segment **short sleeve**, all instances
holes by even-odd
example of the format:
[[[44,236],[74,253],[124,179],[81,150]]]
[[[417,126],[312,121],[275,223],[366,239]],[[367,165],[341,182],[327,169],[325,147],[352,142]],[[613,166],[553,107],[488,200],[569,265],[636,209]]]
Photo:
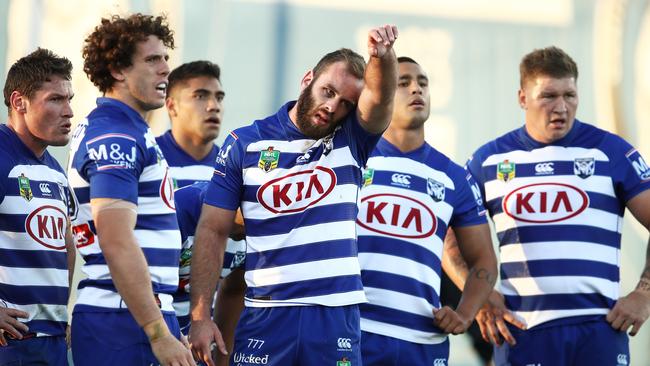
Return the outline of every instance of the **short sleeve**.
[[[225,141],[217,155],[215,162],[215,168],[213,176],[208,186],[204,202],[209,205],[229,210],[236,210],[240,205],[241,197],[243,189],[242,162],[245,152],[240,139],[232,132]]]

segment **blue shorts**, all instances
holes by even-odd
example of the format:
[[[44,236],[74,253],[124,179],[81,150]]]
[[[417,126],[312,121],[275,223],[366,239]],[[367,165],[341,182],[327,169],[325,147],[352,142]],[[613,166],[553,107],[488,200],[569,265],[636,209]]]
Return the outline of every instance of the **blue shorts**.
[[[127,310],[119,312],[74,312],[72,319],[72,353],[74,366],[115,365],[127,366],[129,365],[146,366],[159,364],[152,351],[146,334]],[[171,332],[176,338],[180,338],[180,330],[174,313],[162,314]]]
[[[524,331],[512,327],[508,327],[518,343],[512,348],[505,343],[499,347],[495,347],[494,360],[496,366],[517,366],[536,365],[573,366],[611,365],[626,366],[630,364],[629,341],[626,333],[614,330],[604,319],[572,324],[559,324],[555,326],[536,328]]]
[[[360,318],[358,305],[336,307],[316,306],[297,306],[260,308],[246,307],[242,313],[235,332],[235,342],[230,365],[237,366],[259,365],[278,366],[361,366],[360,347]]]
[[[4,347],[0,346],[0,366],[6,366],[37,365],[64,366],[68,366],[67,355],[67,348],[65,336],[43,336],[20,340],[7,339],[8,345]]]
[[[396,338],[390,337],[368,332],[362,331],[361,346],[362,360],[365,365],[374,366],[401,366],[405,365],[424,366],[447,366],[448,362],[450,345],[448,339],[441,343],[437,344],[422,344],[410,342]]]

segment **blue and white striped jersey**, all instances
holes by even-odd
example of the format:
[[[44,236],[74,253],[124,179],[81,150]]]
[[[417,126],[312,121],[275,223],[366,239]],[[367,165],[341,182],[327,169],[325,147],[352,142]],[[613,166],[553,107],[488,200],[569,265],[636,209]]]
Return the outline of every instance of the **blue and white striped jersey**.
[[[357,215],[357,200],[362,168],[380,136],[368,134],[357,121],[355,112],[351,113],[333,133],[316,141],[303,135],[289,119],[288,112],[295,102],[286,104],[274,115],[232,132],[225,141],[218,156],[214,176],[206,194],[205,203],[229,210],[241,208],[246,228],[247,251],[245,265],[247,286],[246,305],[256,307],[314,305],[339,306],[365,302],[357,254],[355,219]]]
[[[68,215],[75,205],[69,191],[68,181],[62,168],[47,151],[40,159],[34,155],[8,126],[0,124],[0,219],[0,306],[23,310],[29,314],[28,319],[18,319],[29,327],[29,331],[41,336],[64,336],[68,318],[67,305],[69,290],[65,234],[68,229]]]
[[[137,219],[134,235],[147,260],[152,281],[153,291],[158,297],[162,311],[173,312],[171,295],[176,291],[178,283],[178,270],[181,242],[174,206],[172,181],[168,174],[167,164],[147,124],[136,111],[118,100],[107,98],[97,98],[98,106],[75,130],[71,144],[71,165],[69,169],[70,182],[79,200],[79,213],[73,220],[73,230],[76,245],[85,261],[83,268],[88,277],[80,282],[75,311],[117,311],[126,307],[113,282],[105,259],[100,248],[91,213],[90,200],[94,198],[109,198],[125,200],[137,204]]]
[[[468,169],[477,180],[485,198],[487,208],[494,222],[500,247],[501,290],[505,297],[507,307],[524,319],[529,327],[577,321],[577,316],[600,317],[607,313],[619,296],[620,240],[625,203],[639,193],[650,188],[650,169],[637,151],[620,137],[576,120],[572,130],[563,138],[551,144],[541,144],[532,139],[522,127],[482,146],[468,162]]]
[[[156,137],[156,141],[166,160],[169,167],[170,175],[174,183],[174,188],[179,188],[187,186],[197,182],[210,180],[214,170],[214,163],[216,159],[219,148],[216,144],[207,156],[199,162],[185,152],[176,142],[170,130],[161,135]]]
[[[197,225],[200,217],[202,205],[209,182],[203,181],[179,189],[175,192],[174,197],[178,221],[181,235],[182,247],[179,269],[179,274],[180,278],[178,291],[174,295],[174,305],[181,329],[189,325],[190,297],[190,273],[192,253],[192,248]],[[229,239],[227,245],[224,256],[223,267],[221,273],[221,277],[223,278],[229,275],[231,271],[241,266],[245,258],[245,241],[235,241]]]
[[[433,323],[433,309],[440,307],[439,296],[443,243],[448,227],[460,227],[487,223],[481,197],[475,182],[464,169],[426,143],[414,151],[404,153],[385,139],[381,139],[369,159],[363,175],[364,186],[361,190],[357,222],[359,254],[362,280],[369,303],[360,305],[361,313],[361,330],[421,344],[436,344],[444,341],[447,337]]]

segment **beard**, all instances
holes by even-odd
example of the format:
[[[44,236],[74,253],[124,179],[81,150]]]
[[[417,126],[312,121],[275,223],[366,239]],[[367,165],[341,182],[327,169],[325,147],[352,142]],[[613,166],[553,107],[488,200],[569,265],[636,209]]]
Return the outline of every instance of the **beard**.
[[[322,126],[316,125],[312,122],[312,117],[319,111],[314,107],[315,101],[312,92],[312,87],[313,83],[310,83],[301,93],[297,102],[297,120],[296,122],[299,129],[305,136],[317,140],[322,138],[332,133],[338,124],[338,121],[332,121],[332,113],[325,112],[330,118],[330,122],[327,124]]]

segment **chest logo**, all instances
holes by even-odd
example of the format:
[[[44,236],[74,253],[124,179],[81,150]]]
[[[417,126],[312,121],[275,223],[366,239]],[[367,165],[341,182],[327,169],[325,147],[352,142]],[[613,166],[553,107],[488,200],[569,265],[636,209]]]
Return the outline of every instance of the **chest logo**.
[[[19,192],[21,197],[28,201],[31,201],[33,197],[33,193],[31,188],[30,181],[28,177],[26,177],[24,173],[20,173],[22,174],[18,177]]]
[[[374,169],[372,168],[367,168],[365,169],[364,169],[362,177],[363,187],[365,187],[372,184],[374,176]]]
[[[515,163],[511,162],[507,159],[502,162],[497,164],[497,179],[504,182],[508,182],[515,178],[516,167]]]
[[[445,199],[445,185],[431,178],[427,178],[427,191],[428,195],[432,197],[435,202],[439,202]]]
[[[47,205],[38,208],[28,215],[25,222],[25,229],[28,235],[38,243],[50,249],[60,250],[65,248],[65,244],[64,240],[67,223],[67,217],[63,210],[55,206]]]
[[[267,150],[260,151],[260,156],[258,162],[258,167],[266,172],[268,172],[276,168],[277,168],[280,154],[280,151],[274,150],[273,146],[269,146]]]
[[[318,166],[313,169],[292,173],[269,181],[260,187],[257,192],[257,198],[261,205],[273,213],[291,213],[300,212],[317,203],[329,195],[336,185],[337,180],[336,175],[332,169],[325,167]]]
[[[437,218],[428,206],[421,202],[413,198],[407,196],[396,194],[383,193],[368,196],[363,198],[360,203],[357,224],[366,229],[378,233],[395,237],[412,239],[428,237],[435,233],[437,226]]]
[[[592,156],[591,158],[576,158],[574,161],[574,174],[583,179],[585,179],[593,175],[595,171],[595,160]]]
[[[559,183],[539,183],[522,186],[512,191],[503,198],[503,211],[509,216],[519,221],[534,223],[551,223],[566,220],[576,216],[583,212],[589,205],[589,197],[585,192],[578,188],[571,185]]]

